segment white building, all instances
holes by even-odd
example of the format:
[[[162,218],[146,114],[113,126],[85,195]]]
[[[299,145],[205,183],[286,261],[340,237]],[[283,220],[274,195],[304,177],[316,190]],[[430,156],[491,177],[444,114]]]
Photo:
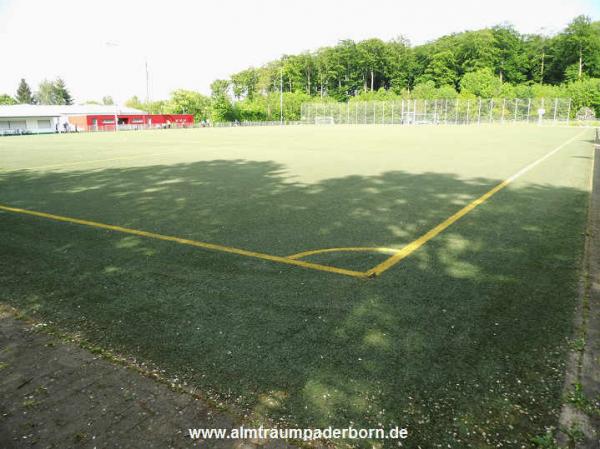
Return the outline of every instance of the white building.
[[[17,105],[0,105],[0,134],[41,133],[62,132],[68,129],[72,130],[72,126],[69,122],[69,117],[95,115],[138,114],[145,114],[145,112],[132,108],[121,107],[113,105],[97,105],[93,104],[85,105],[38,105],[21,104]]]

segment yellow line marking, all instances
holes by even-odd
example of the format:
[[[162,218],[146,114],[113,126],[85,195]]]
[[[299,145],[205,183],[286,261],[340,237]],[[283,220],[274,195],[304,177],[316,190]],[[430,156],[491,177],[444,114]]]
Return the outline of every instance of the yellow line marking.
[[[566,141],[542,157],[526,166],[457,212],[430,230],[426,233],[402,248],[389,258],[366,272],[367,276],[372,277],[377,276],[395,265],[410,255],[446,229],[461,218],[482,204],[499,191],[503,189],[518,178],[574,141],[588,131],[584,130]]]
[[[22,214],[97,228],[154,239],[172,242],[222,252],[259,259],[316,270],[359,278],[366,278],[365,273],[336,267],[296,260],[289,258],[262,253],[215,244],[187,239],[145,231],[80,219],[20,208],[0,204],[0,210],[7,212]]]
[[[337,252],[372,252],[386,254],[395,254],[399,249],[380,247],[341,247],[339,248],[331,248],[310,250],[302,252],[287,256],[288,258],[293,259],[299,259],[317,254]]]

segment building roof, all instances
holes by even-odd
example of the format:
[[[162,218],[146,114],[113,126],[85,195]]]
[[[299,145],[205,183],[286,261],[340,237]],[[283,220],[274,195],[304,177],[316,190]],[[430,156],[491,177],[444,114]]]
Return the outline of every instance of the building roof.
[[[114,115],[116,110],[116,114],[146,114],[146,112],[137,109],[112,105],[98,105],[94,104],[80,105],[39,105],[20,104],[16,105],[4,105],[0,106],[0,118],[19,117],[57,117],[65,115]]]

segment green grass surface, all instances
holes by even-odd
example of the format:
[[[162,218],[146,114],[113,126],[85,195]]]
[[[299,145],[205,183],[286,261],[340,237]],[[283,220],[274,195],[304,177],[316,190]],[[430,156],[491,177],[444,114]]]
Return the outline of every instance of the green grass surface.
[[[567,341],[571,334],[583,246],[592,159],[591,129],[374,281],[368,281],[0,211],[0,299],[93,341],[154,363],[194,385],[206,395],[244,413],[302,427],[402,425],[411,433],[404,447],[509,447],[519,448],[557,422]],[[482,127],[336,127],[247,128],[36,136],[0,139],[0,204],[53,213],[284,256],[315,248],[358,246],[403,247],[506,178],[581,131],[572,129],[528,126]],[[384,260],[386,256],[363,253],[335,253],[307,258],[315,262],[363,271]]]

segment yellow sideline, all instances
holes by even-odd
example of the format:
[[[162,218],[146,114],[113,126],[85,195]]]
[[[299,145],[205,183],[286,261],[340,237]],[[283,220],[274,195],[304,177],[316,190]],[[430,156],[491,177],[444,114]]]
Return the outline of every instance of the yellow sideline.
[[[187,239],[123,227],[58,215],[26,209],[18,208],[0,204],[0,211],[22,214],[91,227],[160,240],[217,251],[248,257],[297,266],[305,268],[349,276],[360,278],[365,278],[365,273],[346,269],[297,260],[286,257],[277,256],[210,243]]]
[[[461,218],[486,201],[495,194],[548,158],[582,136],[588,130],[584,130],[552,150],[540,158],[526,166],[463,208],[415,240],[403,247],[385,261],[377,265],[364,273],[369,277],[375,277],[394,266],[435,237]]]

